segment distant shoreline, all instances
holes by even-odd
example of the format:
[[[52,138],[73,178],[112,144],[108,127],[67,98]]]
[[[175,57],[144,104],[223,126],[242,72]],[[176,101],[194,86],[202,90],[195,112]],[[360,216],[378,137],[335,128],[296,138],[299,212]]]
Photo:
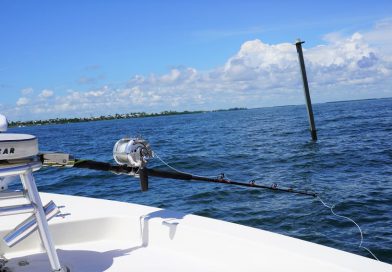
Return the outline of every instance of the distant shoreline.
[[[178,115],[192,114],[214,112],[226,111],[245,110],[250,110],[249,108],[243,107],[233,107],[235,108],[212,110],[184,111],[163,111],[159,113],[152,113],[140,112],[110,115],[95,117],[66,118],[60,118],[41,120],[17,121],[13,121],[9,122],[9,127],[14,127],[31,126],[38,125],[61,124],[85,122],[108,120],[137,118],[152,117]],[[381,100],[388,99],[392,99],[392,97],[384,97],[380,98],[375,98],[357,99],[349,100],[329,101],[325,102],[313,103],[314,105],[321,104],[328,104],[349,102],[364,101]],[[303,104],[294,104],[292,105],[286,105],[272,106],[275,107],[298,106]],[[250,108],[253,109],[270,108],[268,107],[258,107],[256,108]]]
[[[69,118],[60,118],[41,120],[19,121],[13,121],[9,122],[9,127],[15,127],[32,126],[39,125],[62,124],[75,123],[97,121],[108,120],[127,119],[138,118],[153,117],[164,116],[179,115],[192,114],[212,112],[231,111],[244,110],[248,110],[248,108],[240,107],[234,107],[236,108],[223,109],[207,111],[201,111],[203,110],[195,111],[180,111],[182,112],[174,111],[163,111],[159,113],[152,113],[140,112],[120,114],[108,115],[96,117]]]

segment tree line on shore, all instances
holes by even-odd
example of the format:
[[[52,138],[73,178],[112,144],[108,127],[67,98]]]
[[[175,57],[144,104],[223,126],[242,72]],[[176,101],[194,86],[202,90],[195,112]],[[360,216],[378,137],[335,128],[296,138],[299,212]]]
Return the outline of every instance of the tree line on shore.
[[[9,127],[22,126],[42,125],[55,124],[75,123],[82,122],[98,121],[105,120],[124,119],[135,118],[152,117],[174,115],[188,114],[205,113],[211,111],[204,111],[200,110],[198,111],[163,111],[159,113],[152,113],[140,112],[119,114],[109,115],[104,115],[97,117],[86,117],[76,118],[78,117],[70,118],[55,118],[43,120],[16,121],[9,122]],[[212,112],[226,111],[239,110],[244,110],[248,108],[242,108],[236,107],[236,108],[213,110]]]

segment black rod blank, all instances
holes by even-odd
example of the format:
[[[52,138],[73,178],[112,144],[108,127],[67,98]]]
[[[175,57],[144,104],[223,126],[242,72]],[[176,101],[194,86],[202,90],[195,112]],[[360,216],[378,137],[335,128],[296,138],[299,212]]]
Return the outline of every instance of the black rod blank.
[[[317,197],[316,193],[308,191],[295,190],[291,188],[281,188],[274,184],[269,186],[257,184],[253,181],[247,183],[245,182],[239,182],[226,179],[222,177],[212,178],[201,176],[199,176],[181,172],[177,172],[167,171],[156,169],[150,169],[145,167],[140,169],[136,168],[129,167],[122,165],[111,165],[110,163],[98,162],[90,160],[75,160],[74,167],[79,168],[84,168],[96,170],[109,171],[118,174],[139,174],[140,178],[141,185],[142,191],[146,191],[148,188],[148,176],[152,176],[156,177],[180,180],[191,181],[203,181],[217,183],[221,183],[225,184],[234,185],[246,187],[267,189],[277,191],[292,193],[310,196]]]

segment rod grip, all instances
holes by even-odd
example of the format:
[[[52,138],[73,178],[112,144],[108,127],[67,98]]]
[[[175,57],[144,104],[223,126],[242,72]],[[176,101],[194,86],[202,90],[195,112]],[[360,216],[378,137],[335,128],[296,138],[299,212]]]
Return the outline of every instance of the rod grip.
[[[148,171],[146,167],[144,167],[139,169],[139,174],[141,190],[143,192],[148,190]]]

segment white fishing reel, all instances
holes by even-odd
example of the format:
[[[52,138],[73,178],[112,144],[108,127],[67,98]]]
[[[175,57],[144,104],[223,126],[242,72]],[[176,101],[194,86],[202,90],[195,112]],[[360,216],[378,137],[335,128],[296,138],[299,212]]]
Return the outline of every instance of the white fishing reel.
[[[122,165],[126,165],[130,167],[134,167],[143,168],[147,163],[147,161],[153,157],[153,153],[149,144],[146,140],[139,138],[124,138],[116,142],[113,149],[113,155],[114,159],[118,164]]]

